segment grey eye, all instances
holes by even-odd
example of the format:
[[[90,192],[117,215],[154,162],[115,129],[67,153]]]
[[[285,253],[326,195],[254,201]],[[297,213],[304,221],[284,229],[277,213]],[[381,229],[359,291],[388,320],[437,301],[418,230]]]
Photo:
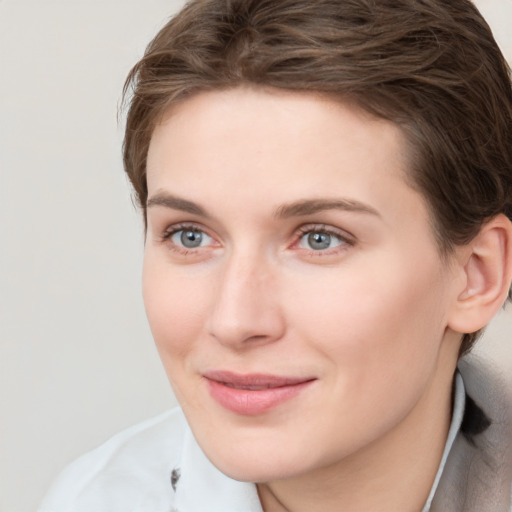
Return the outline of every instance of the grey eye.
[[[203,241],[203,233],[199,231],[195,230],[182,230],[176,233],[176,235],[179,235],[179,239],[182,246],[188,248],[195,248],[201,246]]]
[[[323,250],[327,249],[331,246],[332,238],[330,234],[318,232],[312,232],[307,235],[307,242],[310,248],[316,250]]]
[[[323,251],[347,244],[347,240],[341,235],[320,229],[304,232],[299,242],[299,247],[310,250],[317,251]]]
[[[186,249],[193,249],[207,245],[212,243],[212,238],[202,231],[197,229],[189,228],[183,228],[175,231],[170,237],[172,243],[179,247],[182,247]]]

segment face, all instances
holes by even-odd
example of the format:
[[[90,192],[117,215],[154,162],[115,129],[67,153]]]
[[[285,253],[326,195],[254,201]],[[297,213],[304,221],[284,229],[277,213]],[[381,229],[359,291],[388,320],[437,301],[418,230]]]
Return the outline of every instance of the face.
[[[271,481],[334,465],[377,443],[405,423],[421,417],[437,398],[439,372],[453,372],[456,349],[447,355],[446,345],[448,317],[454,294],[452,269],[439,255],[424,200],[404,180],[407,164],[401,132],[391,123],[371,117],[352,106],[304,93],[238,89],[200,94],[178,105],[154,131],[148,155],[148,224],[143,277],[144,298],[150,325],[170,382],[201,447],[214,464],[233,478],[250,481]]]

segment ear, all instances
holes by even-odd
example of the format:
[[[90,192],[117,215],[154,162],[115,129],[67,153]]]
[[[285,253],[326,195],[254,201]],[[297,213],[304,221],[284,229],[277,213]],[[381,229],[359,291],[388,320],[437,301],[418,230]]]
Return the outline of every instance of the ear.
[[[512,224],[505,215],[501,214],[484,224],[475,238],[466,246],[461,247],[457,259],[458,263],[461,267],[464,279],[463,289],[458,291],[457,299],[449,318],[448,327],[459,333],[472,333],[486,326],[504,303],[508,295],[512,277]]]

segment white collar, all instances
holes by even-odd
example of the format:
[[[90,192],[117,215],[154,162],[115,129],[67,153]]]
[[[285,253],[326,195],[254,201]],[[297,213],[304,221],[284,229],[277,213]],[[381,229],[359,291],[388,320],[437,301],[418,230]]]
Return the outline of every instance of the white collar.
[[[429,511],[446,463],[453,444],[462,424],[464,415],[466,396],[463,380],[459,372],[457,371],[455,376],[454,387],[454,398],[451,424],[440,465],[428,498],[426,503],[421,512],[427,512]]]
[[[175,512],[263,512],[260,503],[256,487],[253,483],[235,481],[222,473],[209,461],[193,437],[189,429],[185,436],[179,471],[180,476],[176,486]],[[236,451],[236,445],[232,448]]]

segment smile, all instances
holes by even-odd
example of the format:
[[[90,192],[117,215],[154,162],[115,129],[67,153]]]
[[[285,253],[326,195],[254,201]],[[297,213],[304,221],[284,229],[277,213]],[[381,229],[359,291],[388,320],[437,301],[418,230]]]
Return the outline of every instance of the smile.
[[[317,379],[310,377],[304,378],[293,378],[259,374],[249,374],[243,375],[222,371],[204,373],[210,394],[214,400],[226,409],[237,414],[253,416],[266,412],[297,396]]]

